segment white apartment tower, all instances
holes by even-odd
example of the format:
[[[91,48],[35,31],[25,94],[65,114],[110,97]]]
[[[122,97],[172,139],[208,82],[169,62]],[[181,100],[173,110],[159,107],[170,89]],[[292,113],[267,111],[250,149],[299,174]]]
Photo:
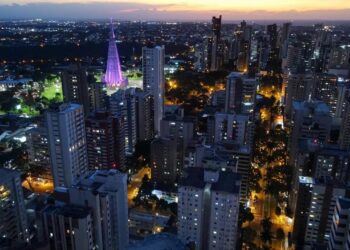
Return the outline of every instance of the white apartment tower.
[[[196,250],[212,250],[216,249],[225,250],[234,250],[236,246],[239,208],[240,179],[239,174],[229,171],[224,172],[199,168],[187,168],[178,188],[178,237],[185,244],[189,244],[194,245]]]
[[[111,169],[109,170],[98,170],[90,172],[84,176],[74,185],[68,189],[64,188],[56,189],[53,195],[54,200],[54,204],[48,205],[44,211],[44,222],[46,236],[52,246],[56,246],[52,249],[91,249],[114,250],[122,250],[126,249],[129,243],[128,220],[127,183],[127,174],[119,172],[118,170]],[[56,247],[63,244],[69,247]]]
[[[143,87],[144,91],[149,92],[154,96],[154,127],[155,133],[160,133],[160,122],[163,116],[164,112],[164,94],[165,88],[164,65],[164,53],[165,49],[164,46],[157,46],[153,47],[142,47],[142,59],[143,81]]]
[[[45,227],[45,233],[51,250],[57,250],[66,249],[75,250],[82,249],[91,250],[95,249],[95,240],[93,232],[94,232],[92,214],[92,210],[86,207],[71,205],[48,205],[43,211],[43,224]]]
[[[78,178],[86,173],[88,169],[88,163],[86,142],[85,129],[84,114],[82,105],[69,103],[57,103],[50,106],[45,115],[46,117],[46,122],[48,137],[51,164],[55,187],[70,187]]]

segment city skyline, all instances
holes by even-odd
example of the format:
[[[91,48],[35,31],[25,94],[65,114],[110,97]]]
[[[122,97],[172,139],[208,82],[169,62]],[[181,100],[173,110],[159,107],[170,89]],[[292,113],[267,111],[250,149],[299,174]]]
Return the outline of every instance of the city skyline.
[[[253,0],[244,2],[221,0],[213,7],[213,1],[190,0],[177,3],[173,0],[134,1],[110,0],[72,0],[17,0],[18,4],[3,5],[13,0],[0,0],[0,250],[147,250],[350,250],[350,8],[346,10],[345,0],[331,0],[290,1]]]
[[[331,2],[327,1],[290,1],[280,2],[255,0],[247,2],[239,2],[222,0],[218,2],[193,0],[185,2],[177,2],[172,0],[162,1],[156,0],[148,1],[136,0],[131,2],[121,1],[109,1],[99,0],[95,1],[87,0],[74,1],[66,0],[62,1],[50,0],[45,1],[37,0],[21,0],[17,1],[9,0],[4,0],[0,5],[0,19],[19,18],[68,18],[87,19],[113,17],[119,20],[191,20],[195,21],[202,20],[207,20],[207,16],[214,15],[220,13],[225,16],[226,21],[243,19],[254,20],[343,20],[349,20],[350,10],[346,0],[339,0]]]

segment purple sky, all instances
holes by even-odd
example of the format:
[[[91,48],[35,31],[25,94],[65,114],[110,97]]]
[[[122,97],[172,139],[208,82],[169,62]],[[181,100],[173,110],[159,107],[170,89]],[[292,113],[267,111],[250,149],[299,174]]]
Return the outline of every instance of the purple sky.
[[[262,10],[244,11],[240,11],[228,9],[212,9],[199,10],[187,5],[187,9],[172,8],[178,5],[162,4],[150,4],[134,2],[105,2],[73,3],[66,3],[60,4],[59,3],[49,3],[7,4],[0,4],[0,19],[9,18],[47,18],[51,19],[58,18],[75,18],[82,19],[105,18],[112,17],[121,20],[209,20],[212,15],[222,14],[225,21],[246,19],[251,20],[337,20],[350,20],[350,8],[337,10],[333,9],[313,10],[301,11],[303,10],[274,11]]]

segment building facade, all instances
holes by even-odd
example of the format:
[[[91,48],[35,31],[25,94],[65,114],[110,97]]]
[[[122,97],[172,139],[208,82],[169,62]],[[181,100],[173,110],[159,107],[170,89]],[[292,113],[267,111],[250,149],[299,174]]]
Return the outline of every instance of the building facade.
[[[165,50],[164,46],[157,46],[153,47],[142,47],[142,60],[143,82],[143,90],[152,94],[154,98],[154,130],[157,135],[160,131],[160,122],[164,114],[164,95],[165,87],[164,66]]]
[[[70,187],[77,179],[88,171],[88,163],[86,139],[85,128],[84,113],[82,105],[69,103],[57,103],[51,105],[45,114],[49,145],[50,159],[55,187]]]

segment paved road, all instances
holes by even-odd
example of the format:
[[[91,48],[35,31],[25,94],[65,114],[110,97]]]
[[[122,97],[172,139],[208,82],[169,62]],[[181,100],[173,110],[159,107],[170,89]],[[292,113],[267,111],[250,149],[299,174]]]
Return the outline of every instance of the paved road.
[[[141,169],[135,174],[131,177],[131,180],[128,186],[128,200],[129,206],[131,206],[133,202],[132,199],[137,196],[139,189],[142,183],[142,180],[145,175],[148,175],[149,178],[151,178],[151,169],[147,167],[145,167]]]

